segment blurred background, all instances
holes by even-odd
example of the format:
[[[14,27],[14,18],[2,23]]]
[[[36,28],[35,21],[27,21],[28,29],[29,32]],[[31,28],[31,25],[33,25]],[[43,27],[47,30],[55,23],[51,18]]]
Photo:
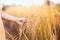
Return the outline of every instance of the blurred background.
[[[9,40],[60,40],[60,0],[3,0],[1,1],[2,5],[2,11],[3,11],[9,14],[10,15],[17,17],[20,17],[18,18],[23,17],[24,17],[28,19],[26,25],[22,26],[22,27],[21,29],[21,25],[18,24],[14,22],[6,20],[7,19],[3,19],[4,25],[6,32],[6,39]],[[20,33],[21,32],[23,33]]]

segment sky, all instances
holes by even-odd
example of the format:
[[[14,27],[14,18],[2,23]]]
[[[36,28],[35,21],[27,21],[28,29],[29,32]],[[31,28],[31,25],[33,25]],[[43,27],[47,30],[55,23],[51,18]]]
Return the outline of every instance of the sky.
[[[39,6],[44,4],[45,0],[2,0],[2,4],[6,5],[10,5],[14,4],[26,6],[32,6],[34,4]],[[60,0],[53,0],[53,1],[55,4],[60,3]]]

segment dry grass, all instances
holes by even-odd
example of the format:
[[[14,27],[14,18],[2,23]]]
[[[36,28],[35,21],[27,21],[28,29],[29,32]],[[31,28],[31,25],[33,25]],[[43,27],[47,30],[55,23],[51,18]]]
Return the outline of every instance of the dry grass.
[[[57,33],[56,34],[57,22],[58,20],[57,19],[58,19],[58,17],[56,17],[56,12],[53,11],[53,9],[50,6],[45,5],[41,7],[35,6],[34,7],[23,7],[22,6],[20,7],[20,6],[12,6],[12,7],[8,7],[8,8],[6,8],[6,12],[10,13],[12,15],[17,17],[26,17],[27,18],[27,24],[25,26],[19,25],[20,27],[18,28],[19,29],[18,34],[19,34],[19,40],[21,39],[21,40],[57,40],[57,35],[56,35]],[[15,39],[14,40],[17,40],[18,35],[17,37],[15,37]],[[16,27],[17,27],[17,26]],[[16,35],[15,35],[16,36]]]

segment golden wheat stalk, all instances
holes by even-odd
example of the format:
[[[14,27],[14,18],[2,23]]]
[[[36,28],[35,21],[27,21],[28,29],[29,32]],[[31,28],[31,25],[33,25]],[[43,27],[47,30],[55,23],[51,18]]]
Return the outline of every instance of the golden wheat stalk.
[[[0,0],[0,40],[6,40],[5,35],[5,31],[2,20],[1,15],[1,10],[2,12],[1,5],[2,7],[1,1],[3,0]]]

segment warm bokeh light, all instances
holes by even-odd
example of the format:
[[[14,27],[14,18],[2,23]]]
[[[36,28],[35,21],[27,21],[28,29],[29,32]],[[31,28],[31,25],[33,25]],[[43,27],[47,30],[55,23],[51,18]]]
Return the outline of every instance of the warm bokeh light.
[[[39,6],[43,5],[45,0],[2,0],[2,3],[6,5],[10,5],[14,4],[26,6],[38,5]],[[60,3],[60,0],[52,0],[55,4]]]

